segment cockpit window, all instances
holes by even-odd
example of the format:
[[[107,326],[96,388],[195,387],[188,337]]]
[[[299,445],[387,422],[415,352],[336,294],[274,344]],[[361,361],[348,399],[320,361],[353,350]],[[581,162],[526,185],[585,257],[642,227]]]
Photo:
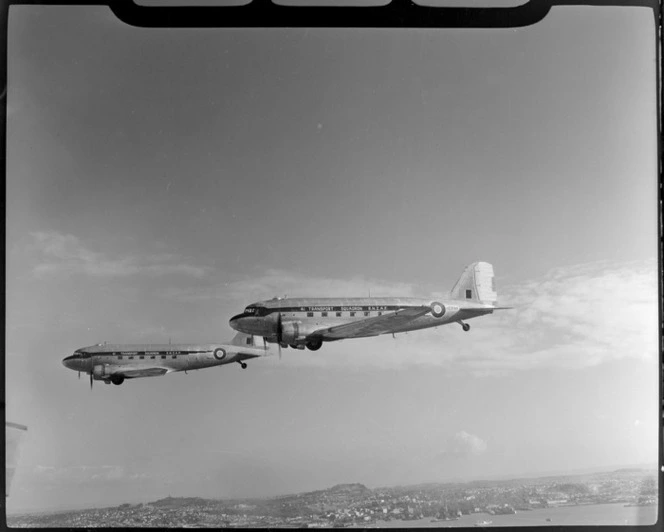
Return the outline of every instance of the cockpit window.
[[[266,308],[261,306],[250,306],[245,308],[244,313],[245,315],[260,316],[264,316],[266,312]]]

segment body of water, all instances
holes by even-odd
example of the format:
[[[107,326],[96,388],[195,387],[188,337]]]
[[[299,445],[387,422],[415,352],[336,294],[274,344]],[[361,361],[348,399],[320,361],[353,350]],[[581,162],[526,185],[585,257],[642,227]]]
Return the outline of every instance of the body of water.
[[[519,511],[515,514],[505,515],[492,515],[485,513],[477,513],[461,516],[458,520],[433,522],[428,518],[412,521],[393,520],[389,521],[376,521],[376,525],[381,528],[420,527],[473,527],[477,522],[486,521],[491,521],[491,525],[482,525],[486,528],[500,526],[523,526],[598,525],[654,525],[657,519],[657,506],[625,507],[623,503],[609,504],[564,506],[526,511]]]

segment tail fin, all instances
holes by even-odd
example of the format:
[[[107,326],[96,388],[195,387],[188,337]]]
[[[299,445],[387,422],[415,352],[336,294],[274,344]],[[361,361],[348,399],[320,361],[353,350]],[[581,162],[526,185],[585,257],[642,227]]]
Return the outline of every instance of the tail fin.
[[[264,347],[261,342],[260,345],[255,342],[255,336],[246,334],[239,331],[232,339],[231,344],[237,346],[263,349]]]
[[[455,299],[477,301],[482,303],[493,304],[497,301],[497,294],[494,287],[494,274],[493,267],[490,263],[484,262],[476,262],[467,266],[459,279],[451,291],[451,297]]]

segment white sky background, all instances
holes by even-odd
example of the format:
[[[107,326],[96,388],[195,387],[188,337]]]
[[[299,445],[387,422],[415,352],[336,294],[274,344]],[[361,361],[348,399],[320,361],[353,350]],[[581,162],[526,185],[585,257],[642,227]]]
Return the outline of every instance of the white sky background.
[[[172,495],[213,497],[280,494],[354,481],[374,486],[657,462],[657,326],[655,76],[652,15],[646,9],[555,8],[541,24],[517,30],[388,31],[384,30],[143,30],[122,25],[104,8],[11,7],[9,25],[7,236],[7,419],[29,425],[7,510],[118,504]],[[275,296],[441,295],[451,288],[466,264],[478,260],[493,262],[500,301],[518,308],[473,321],[469,334],[456,325],[402,335],[327,344],[318,352],[284,350],[283,357],[251,362],[246,371],[234,366],[93,388],[61,365],[61,359],[78,347],[100,342],[216,342],[233,337],[227,320],[250,302]]]

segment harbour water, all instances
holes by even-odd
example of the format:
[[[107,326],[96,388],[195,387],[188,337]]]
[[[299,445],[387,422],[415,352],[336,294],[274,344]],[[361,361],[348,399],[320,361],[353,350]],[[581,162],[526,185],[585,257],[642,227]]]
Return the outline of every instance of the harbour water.
[[[626,506],[622,503],[570,506],[562,506],[526,511],[520,511],[516,514],[502,515],[491,515],[487,513],[477,513],[462,516],[457,520],[432,522],[431,518],[427,518],[413,521],[392,520],[388,521],[376,521],[375,526],[380,528],[449,527],[475,527],[478,522],[492,522],[476,528],[484,528],[506,526],[539,526],[582,525],[654,525],[657,519],[657,509],[656,505],[648,506]]]

